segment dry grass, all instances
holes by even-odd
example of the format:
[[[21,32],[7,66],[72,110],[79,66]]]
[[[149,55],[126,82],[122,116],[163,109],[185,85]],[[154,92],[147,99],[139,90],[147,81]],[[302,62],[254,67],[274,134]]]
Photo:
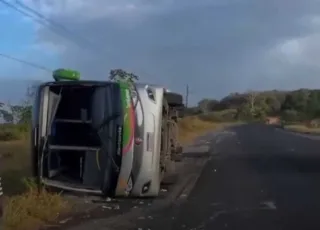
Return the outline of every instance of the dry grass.
[[[0,176],[2,177],[3,185],[6,194],[13,195],[18,194],[22,192],[26,189],[25,185],[22,183],[21,178],[30,176],[30,162],[31,164],[29,152],[30,148],[29,145],[29,141],[9,141],[7,142],[0,142]]]
[[[11,141],[9,142],[0,142],[0,174],[2,178],[4,192],[6,196],[5,209],[3,221],[4,227],[5,230],[33,230],[40,226],[44,223],[56,219],[58,215],[62,212],[68,211],[68,205],[59,194],[48,193],[43,189],[39,194],[34,183],[27,179],[30,175],[30,158],[29,149],[30,151],[29,141]]]
[[[299,125],[288,125],[284,127],[286,129],[291,131],[303,133],[320,134],[320,128],[315,128],[307,127],[306,125],[302,125],[303,124]]]
[[[49,193],[45,190],[39,191],[34,186],[33,188],[29,187],[27,192],[23,194],[14,196],[9,198],[6,204],[4,215],[4,224],[5,230],[33,230],[38,228],[44,224],[48,222],[53,221],[60,215],[67,212],[70,206],[59,194]]]
[[[236,123],[221,123],[206,121],[204,121],[195,116],[191,116],[193,117],[188,117],[182,118],[179,122],[179,140],[182,144],[187,143],[193,140],[197,137],[206,133],[212,130],[215,130],[223,128],[231,125]]]

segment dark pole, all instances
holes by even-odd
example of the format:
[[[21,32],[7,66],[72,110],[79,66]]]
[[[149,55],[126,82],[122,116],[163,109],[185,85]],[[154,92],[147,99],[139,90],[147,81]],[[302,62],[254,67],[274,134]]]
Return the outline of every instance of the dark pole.
[[[186,88],[186,97],[185,101],[186,99],[185,104],[186,109],[188,106],[189,92],[189,86],[187,83]]]

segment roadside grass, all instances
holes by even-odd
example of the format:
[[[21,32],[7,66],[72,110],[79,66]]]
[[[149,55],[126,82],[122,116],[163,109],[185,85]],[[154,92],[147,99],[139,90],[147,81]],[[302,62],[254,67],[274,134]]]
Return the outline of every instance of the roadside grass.
[[[41,226],[44,223],[55,220],[59,215],[61,213],[68,211],[69,205],[59,194],[51,193],[43,190],[39,193],[33,181],[29,179],[31,175],[30,168],[31,159],[30,158],[30,148],[28,140],[22,140],[18,141],[4,141],[0,142],[0,175],[2,178],[4,192],[6,196],[5,199],[5,203],[3,220],[4,230],[34,230]]]
[[[31,175],[30,170],[30,163],[31,163],[29,155],[29,141],[25,140],[19,141],[0,141],[0,175],[2,178],[3,186],[6,194],[15,195],[24,192],[26,188],[21,179],[24,177],[28,177]]]
[[[54,193],[50,193],[45,190],[38,191],[34,183],[31,179],[31,171],[30,142],[27,137],[24,129],[6,126],[3,131],[0,124],[0,175],[2,178],[5,196],[5,207],[3,220],[4,230],[33,230],[38,229],[46,223],[55,221],[60,216],[69,213],[72,208],[72,204],[67,202],[60,194]],[[190,142],[199,135],[203,135],[209,131],[219,129],[229,125],[233,125],[235,123],[223,123],[207,121],[202,120],[195,116],[193,117],[185,117],[179,121],[179,138],[182,144]],[[10,133],[10,129],[13,130],[13,134]]]
[[[284,129],[291,131],[303,133],[308,134],[320,134],[320,128],[307,127],[306,125],[300,124],[297,124],[293,125],[286,125],[285,124]]]
[[[243,122],[219,122],[205,121],[196,116],[192,116],[188,117],[185,117],[180,120],[178,124],[179,126],[179,141],[183,144],[190,142],[191,142],[197,137],[205,134],[209,132],[209,131],[222,129],[228,126],[231,126],[236,124],[240,124]]]
[[[59,195],[61,194],[47,192],[44,188],[40,193],[36,187],[32,185],[28,186],[27,191],[20,195],[16,195],[11,197],[7,199],[4,215],[4,224],[5,230],[33,230],[37,229],[44,224],[48,222],[56,220],[61,214],[68,212],[70,207],[68,203]]]
[[[25,140],[27,139],[29,135],[30,125],[28,124],[1,124],[0,127],[0,141],[10,141],[21,140]]]

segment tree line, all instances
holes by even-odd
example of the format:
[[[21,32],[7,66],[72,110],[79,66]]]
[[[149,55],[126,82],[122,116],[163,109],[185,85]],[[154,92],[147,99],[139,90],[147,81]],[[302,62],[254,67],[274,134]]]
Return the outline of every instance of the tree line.
[[[201,115],[206,119],[221,119],[232,120],[230,119],[247,120],[264,119],[269,116],[279,116],[284,120],[290,122],[300,122],[315,119],[320,117],[320,90],[314,89],[297,89],[299,90],[287,91],[272,90],[268,91],[250,91],[243,93],[232,93],[220,100],[212,99],[202,99],[197,106],[187,109],[187,113],[192,114],[197,114]]]

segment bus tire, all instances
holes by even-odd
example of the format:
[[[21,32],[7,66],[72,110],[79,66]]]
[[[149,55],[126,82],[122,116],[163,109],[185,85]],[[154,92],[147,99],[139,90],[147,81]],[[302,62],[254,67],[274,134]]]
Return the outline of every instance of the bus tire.
[[[176,171],[176,165],[174,161],[168,161],[166,165],[166,170],[163,176],[161,183],[163,185],[171,185],[176,183],[178,178],[178,175]]]

